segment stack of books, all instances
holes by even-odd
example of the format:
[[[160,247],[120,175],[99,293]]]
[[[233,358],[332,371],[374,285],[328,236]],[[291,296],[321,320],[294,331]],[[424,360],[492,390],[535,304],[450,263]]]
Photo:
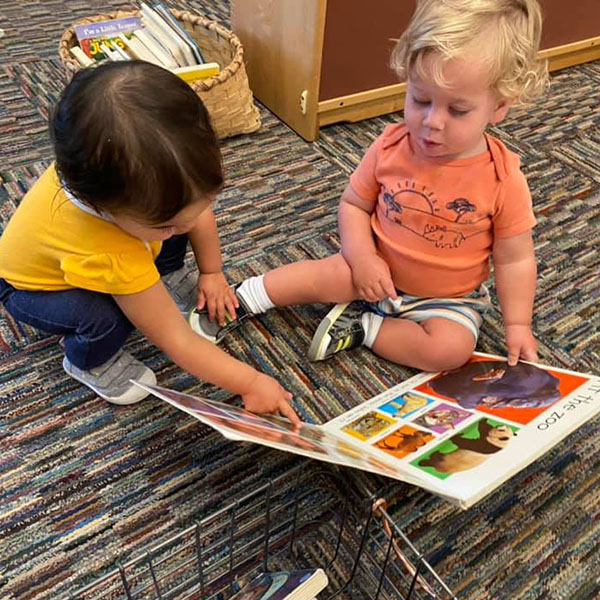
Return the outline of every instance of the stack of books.
[[[79,45],[71,47],[70,52],[83,67],[93,65],[96,61],[109,60],[117,61],[137,59],[153,63],[170,70],[190,84],[198,80],[214,76],[219,73],[219,64],[206,61],[198,44],[164,4],[157,2],[152,7],[140,2],[140,17],[135,16],[74,26],[75,32]]]

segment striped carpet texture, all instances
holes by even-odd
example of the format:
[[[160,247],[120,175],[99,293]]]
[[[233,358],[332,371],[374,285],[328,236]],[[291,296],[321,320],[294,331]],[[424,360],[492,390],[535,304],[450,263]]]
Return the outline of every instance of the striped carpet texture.
[[[279,453],[229,442],[194,420],[153,398],[131,407],[112,407],[63,373],[57,339],[15,322],[0,308],[0,599],[5,600],[61,599],[114,565],[118,558],[128,558],[281,472],[295,460]],[[470,600],[600,599],[600,418],[580,428],[548,454],[470,510],[462,511],[421,490],[375,478],[369,480],[389,499],[391,513],[458,597]],[[516,109],[495,133],[520,156],[533,193],[538,225],[534,231],[540,276],[534,323],[542,362],[583,371],[600,372],[600,275],[598,245],[600,222],[600,63],[590,63],[554,74],[549,95],[532,107]],[[335,207],[349,175],[366,149],[386,124],[402,118],[401,114],[324,128],[317,143],[304,142],[262,106],[263,127],[256,133],[227,140],[222,145],[228,184],[215,205],[227,271],[231,283],[300,258],[323,257],[339,250]],[[7,33],[0,41],[0,230],[7,222],[19,201],[53,157],[46,132],[48,112],[67,79],[55,52],[62,31],[78,18],[132,5],[118,0],[4,0],[0,5],[0,27]],[[413,374],[360,349],[316,365],[304,357],[313,332],[326,307],[312,306],[273,311],[251,322],[225,345],[230,353],[277,377],[294,395],[294,405],[304,420],[320,424]],[[222,400],[228,395],[185,374],[139,336],[132,336],[127,348],[156,372],[160,384]],[[227,0],[196,0],[168,4],[207,15],[229,26],[229,6]],[[503,352],[502,326],[497,310],[491,313],[480,338],[480,351]]]

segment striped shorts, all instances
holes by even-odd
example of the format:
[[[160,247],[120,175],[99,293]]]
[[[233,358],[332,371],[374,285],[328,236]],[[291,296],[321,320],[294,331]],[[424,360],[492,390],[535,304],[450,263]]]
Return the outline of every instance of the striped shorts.
[[[389,298],[384,299],[377,302],[365,302],[369,310],[383,317],[399,317],[411,320],[419,323],[432,318],[443,318],[451,320],[465,326],[473,335],[476,342],[485,314],[491,305],[489,291],[483,283],[479,288],[466,296],[454,298],[424,298],[412,296],[398,292],[398,298],[394,300]]]

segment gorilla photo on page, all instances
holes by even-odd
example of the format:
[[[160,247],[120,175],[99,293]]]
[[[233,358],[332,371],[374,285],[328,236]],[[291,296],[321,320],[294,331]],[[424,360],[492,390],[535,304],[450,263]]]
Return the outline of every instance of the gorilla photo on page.
[[[480,361],[468,363],[457,369],[452,370],[429,382],[428,385],[439,394],[455,399],[463,408],[472,409],[479,405],[488,408],[541,408],[549,405],[560,399],[559,380],[548,372],[534,365],[520,362],[513,366],[498,361]]]

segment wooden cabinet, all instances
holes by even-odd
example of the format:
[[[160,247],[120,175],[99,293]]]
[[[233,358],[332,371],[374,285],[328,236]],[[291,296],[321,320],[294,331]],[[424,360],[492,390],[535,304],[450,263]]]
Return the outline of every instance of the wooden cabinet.
[[[368,4],[361,0],[232,0],[231,16],[233,29],[243,43],[250,86],[256,98],[309,142],[317,138],[320,126],[341,121],[355,121],[403,109],[405,85],[398,82],[388,65],[394,42],[408,23],[415,6],[415,0],[377,0]],[[540,0],[544,13],[544,30],[541,55],[549,59],[550,70],[554,70],[600,58],[600,0],[582,0],[567,4],[562,0]]]

